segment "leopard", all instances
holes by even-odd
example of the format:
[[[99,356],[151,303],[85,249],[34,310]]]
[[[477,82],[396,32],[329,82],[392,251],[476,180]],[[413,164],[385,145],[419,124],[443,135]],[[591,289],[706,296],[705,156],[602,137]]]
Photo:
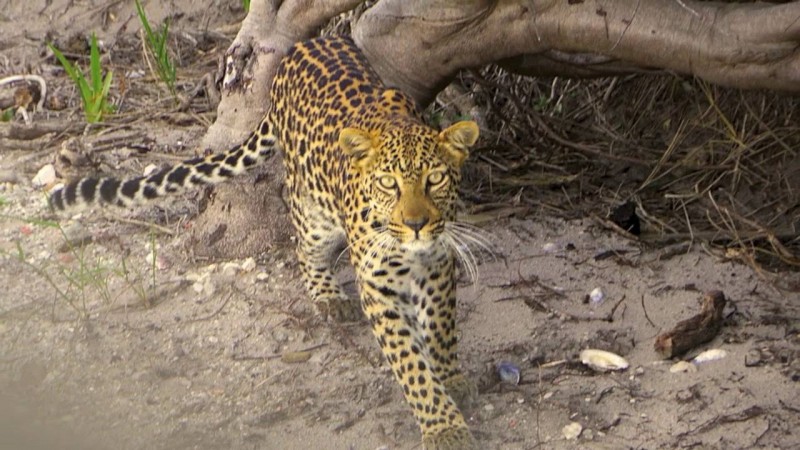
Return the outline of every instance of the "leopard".
[[[128,207],[203,186],[224,182],[265,162],[275,154],[282,153],[289,209],[297,240],[296,253],[302,279],[318,312],[329,320],[351,321],[366,317],[384,357],[415,417],[425,449],[479,449],[458,404],[476,395],[476,389],[459,367],[456,319],[457,244],[453,237],[462,167],[479,135],[479,127],[473,120],[458,121],[440,131],[426,124],[415,100],[401,90],[385,85],[349,36],[323,36],[296,43],[281,60],[270,89],[271,104],[259,125],[242,143],[224,152],[196,157],[148,175],[125,179],[91,176],[78,179],[53,191],[48,199],[54,210],[106,204]],[[350,298],[335,277],[333,264],[343,241],[355,270],[360,302]]]

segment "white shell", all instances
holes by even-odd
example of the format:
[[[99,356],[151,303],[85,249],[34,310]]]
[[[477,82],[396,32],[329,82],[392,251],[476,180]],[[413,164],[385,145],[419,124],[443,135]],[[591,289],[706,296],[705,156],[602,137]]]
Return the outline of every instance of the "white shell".
[[[672,365],[669,370],[672,373],[692,373],[697,371],[697,367],[693,364],[689,362],[685,361],[679,361]]]
[[[709,349],[697,355],[692,361],[695,364],[699,364],[711,361],[722,359],[727,356],[727,351],[720,349]]]
[[[602,289],[598,287],[594,289],[593,289],[589,295],[590,300],[591,304],[595,304],[594,305],[602,303],[605,297],[605,295]]]
[[[603,372],[614,370],[624,370],[629,367],[629,363],[622,357],[613,353],[605,351],[593,349],[586,349],[581,352],[580,355],[581,362],[595,370]]]

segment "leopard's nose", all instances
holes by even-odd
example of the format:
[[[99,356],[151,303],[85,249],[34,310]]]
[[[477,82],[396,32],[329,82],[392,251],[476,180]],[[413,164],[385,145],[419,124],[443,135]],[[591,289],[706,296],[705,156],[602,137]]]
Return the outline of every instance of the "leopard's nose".
[[[403,223],[415,232],[417,235],[423,227],[429,222],[429,217],[418,217],[420,218],[408,219],[403,219]]]

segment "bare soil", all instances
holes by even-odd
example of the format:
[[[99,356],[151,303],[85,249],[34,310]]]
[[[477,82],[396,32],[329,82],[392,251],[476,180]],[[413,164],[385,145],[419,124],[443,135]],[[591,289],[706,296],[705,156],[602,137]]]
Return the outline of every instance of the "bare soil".
[[[198,97],[179,107],[152,77],[142,57],[135,11],[127,2],[0,1],[0,76],[37,72],[67,109],[38,111],[27,126],[20,120],[0,124],[0,197],[4,200],[0,230],[0,448],[151,449],[419,449],[419,432],[365,322],[344,325],[322,323],[315,317],[301,285],[291,247],[243,261],[201,262],[187,253],[184,238],[195,214],[198,194],[134,211],[107,210],[58,219],[62,229],[35,220],[48,217],[42,191],[29,182],[65,145],[81,147],[100,170],[122,175],[142,172],[147,164],[167,164],[194,154],[193,147],[213,118],[213,107]],[[597,218],[563,219],[538,210],[500,207],[464,216],[479,222],[495,248],[493,256],[481,252],[478,280],[463,276],[458,297],[462,367],[479,384],[480,396],[467,413],[472,430],[486,449],[800,448],[800,278],[791,271],[769,276],[727,253],[698,242],[657,247],[615,233]],[[180,59],[179,89],[185,97],[215,65],[244,14],[236,2],[145,2],[154,24],[169,14]],[[61,42],[88,29],[96,31],[106,47],[104,63],[115,71],[114,97],[120,110],[103,125],[85,128],[76,93],[44,49],[48,38]],[[662,361],[653,348],[655,336],[699,312],[703,291],[722,290],[729,301],[720,335],[683,359],[713,347],[727,351],[724,358],[692,366],[696,371],[671,373],[674,360]],[[579,363],[578,353],[590,347],[622,354],[631,364],[626,371],[599,373]],[[500,382],[496,365],[510,362],[521,370],[519,384]],[[580,424],[580,436],[567,440],[563,430],[572,423]],[[343,257],[340,275],[345,282],[354,278]],[[595,287],[603,291],[602,301],[586,300]],[[1,86],[0,98],[13,93],[13,87]]]

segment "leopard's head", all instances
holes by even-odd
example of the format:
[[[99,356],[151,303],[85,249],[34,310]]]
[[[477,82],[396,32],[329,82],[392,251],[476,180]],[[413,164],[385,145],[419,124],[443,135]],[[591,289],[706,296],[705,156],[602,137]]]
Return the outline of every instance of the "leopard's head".
[[[348,127],[340,132],[339,143],[343,151],[348,155],[355,170],[359,173],[360,191],[365,193],[372,211],[373,223],[369,224],[373,229],[387,233],[403,248],[411,250],[428,248],[442,235],[446,223],[455,220],[457,192],[461,178],[461,168],[479,134],[479,129],[475,122],[467,121],[459,122],[440,132],[419,123],[408,121],[398,121],[381,131],[368,131]]]

